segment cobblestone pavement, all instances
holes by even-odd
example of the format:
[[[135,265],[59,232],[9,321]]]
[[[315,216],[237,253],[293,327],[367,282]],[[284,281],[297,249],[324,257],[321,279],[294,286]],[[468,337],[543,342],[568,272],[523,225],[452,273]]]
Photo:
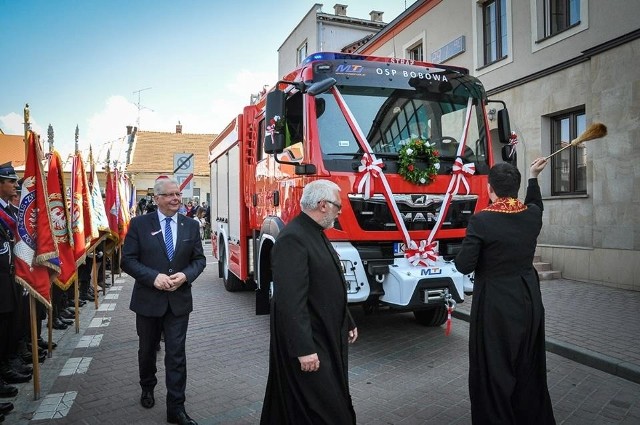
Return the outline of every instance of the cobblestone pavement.
[[[589,283],[564,279],[541,281],[541,290],[546,312],[546,326],[547,350],[579,362],[640,384],[640,345],[636,339],[640,334],[640,292],[617,289]],[[464,303],[458,307],[457,317],[467,320],[473,298],[468,296]]]
[[[156,388],[156,406],[148,411],[139,405],[140,390],[137,381],[137,342],[134,315],[128,308],[133,281],[123,274],[108,292],[98,311],[89,304],[82,309],[80,334],[72,330],[55,331],[54,339],[60,345],[42,366],[41,398],[34,401],[32,383],[18,385],[21,393],[13,401],[17,408],[5,418],[5,424],[165,424],[163,355],[161,351],[158,361],[159,384]],[[464,320],[454,319],[452,334],[446,337],[442,328],[425,328],[415,323],[410,313],[365,315],[358,307],[352,309],[361,336],[350,352],[351,389],[359,425],[470,424],[470,410],[467,387],[468,357],[467,353],[468,325]],[[194,311],[191,316],[187,341],[188,372],[186,410],[201,425],[222,424],[258,424],[268,369],[268,316],[255,316],[253,293],[227,293],[217,275],[217,266],[209,256],[207,269],[194,284]],[[638,364],[638,310],[640,294],[562,280],[544,283],[543,290],[547,311],[547,335],[563,345],[627,362],[630,367]],[[640,384],[548,352],[548,379],[557,421],[561,424],[640,424]],[[470,299],[459,307],[458,317],[464,318],[470,304]]]

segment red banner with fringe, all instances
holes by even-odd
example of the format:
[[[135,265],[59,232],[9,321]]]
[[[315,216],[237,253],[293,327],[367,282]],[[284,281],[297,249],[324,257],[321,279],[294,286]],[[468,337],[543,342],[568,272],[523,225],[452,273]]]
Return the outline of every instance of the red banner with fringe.
[[[51,274],[56,274],[60,272],[60,265],[49,214],[48,199],[44,182],[44,174],[42,164],[43,155],[39,142],[33,132],[29,131],[27,135],[27,152],[24,176],[21,188],[21,196],[17,222],[16,244],[14,248],[16,275],[16,281],[27,290],[35,298],[50,308],[50,297]]]
[[[63,290],[67,290],[73,282],[76,275],[76,263],[74,255],[73,238],[71,230],[71,223],[69,211],[70,204],[68,201],[64,181],[62,161],[57,151],[53,151],[49,159],[49,164],[47,176],[47,186],[49,210],[49,214],[51,218],[54,239],[57,245],[60,263],[60,274],[54,279],[54,283]]]

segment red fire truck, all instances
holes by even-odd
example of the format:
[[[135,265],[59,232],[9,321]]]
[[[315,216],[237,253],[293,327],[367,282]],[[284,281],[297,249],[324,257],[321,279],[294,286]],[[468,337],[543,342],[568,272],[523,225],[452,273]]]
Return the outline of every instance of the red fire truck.
[[[368,312],[382,308],[413,312],[419,323],[437,327],[446,321],[448,307],[464,300],[464,292],[472,289],[472,277],[460,274],[451,261],[460,248],[469,217],[489,203],[486,191],[487,175],[500,144],[492,145],[485,109],[489,101],[479,80],[469,75],[467,69],[401,59],[324,52],[310,55],[302,64],[238,115],[210,144],[212,249],[227,291],[256,290],[256,312],[268,314],[271,285],[270,253],[278,233],[300,210],[299,200],[304,186],[314,179],[330,179],[341,187],[342,212],[334,228],[326,232],[342,261],[349,302],[361,304]],[[507,110],[503,106],[498,112],[498,141],[503,144],[503,160],[516,160],[508,155],[510,130]],[[429,148],[430,155],[414,155],[418,146]],[[407,178],[408,171],[416,170],[419,180]],[[428,176],[418,171],[434,167],[436,171]]]

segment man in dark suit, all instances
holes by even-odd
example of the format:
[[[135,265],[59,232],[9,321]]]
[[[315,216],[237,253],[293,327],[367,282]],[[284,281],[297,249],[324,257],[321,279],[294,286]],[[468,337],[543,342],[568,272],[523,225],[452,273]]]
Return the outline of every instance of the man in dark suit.
[[[135,279],[130,308],[136,315],[136,327],[139,338],[138,356],[142,407],[151,408],[155,403],[153,391],[156,384],[156,352],[162,333],[164,336],[167,397],[166,402],[168,422],[183,425],[197,425],[186,413],[184,407],[187,372],[186,365],[185,346],[189,315],[193,308],[191,285],[204,269],[206,263],[197,222],[177,213],[181,203],[181,195],[177,180],[165,178],[155,181],[154,196],[158,211],[132,218],[122,251],[122,269]]]
[[[7,378],[7,374],[21,375],[9,367],[9,359],[15,349],[15,334],[19,297],[19,289],[14,279],[14,263],[13,250],[15,241],[16,221],[16,215],[12,205],[8,201],[16,192],[18,178],[11,164],[1,164],[0,169],[0,217],[0,368],[0,398],[8,398],[15,397],[18,393],[18,389],[7,383],[12,381]],[[13,404],[9,402],[0,402],[0,423],[4,420],[5,414],[13,410]]]
[[[491,205],[471,217],[461,249],[455,260],[457,270],[466,275],[475,271],[475,277],[469,336],[469,386],[473,424],[526,424],[537,425],[556,424],[547,385],[544,321],[544,312],[538,276],[532,262],[542,224],[543,205],[537,177],[547,164],[546,158],[537,158],[532,165],[524,204],[517,199],[521,179],[519,171],[509,163],[497,164],[490,170],[488,188]]]
[[[357,329],[347,307],[346,286],[340,260],[323,231],[332,227],[341,210],[339,187],[331,181],[317,180],[305,186],[300,203],[303,212],[286,225],[277,238],[272,252],[273,294],[271,305],[271,336],[269,373],[260,424],[265,425],[301,425],[322,424],[349,425],[357,423],[348,383],[348,344],[357,340]]]

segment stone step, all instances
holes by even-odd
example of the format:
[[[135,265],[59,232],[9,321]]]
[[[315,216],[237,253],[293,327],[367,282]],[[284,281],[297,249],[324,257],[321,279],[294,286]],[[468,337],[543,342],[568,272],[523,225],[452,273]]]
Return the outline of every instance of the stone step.
[[[549,271],[539,271],[538,274],[541,281],[548,280],[560,279],[561,277],[561,272],[559,271],[547,270]]]
[[[534,264],[534,266],[538,272],[545,271],[550,271],[551,269],[551,264],[549,263],[539,261],[537,262],[534,261],[533,266]]]

